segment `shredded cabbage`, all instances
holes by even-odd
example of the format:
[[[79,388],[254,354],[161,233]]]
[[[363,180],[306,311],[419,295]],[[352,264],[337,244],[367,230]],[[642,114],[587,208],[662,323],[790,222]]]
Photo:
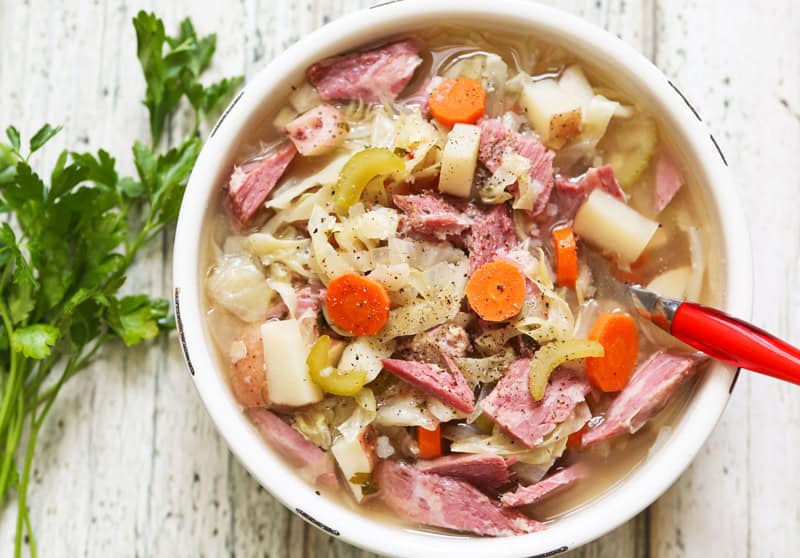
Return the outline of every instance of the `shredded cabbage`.
[[[464,252],[445,242],[439,243],[425,242],[408,239],[395,238],[389,240],[388,245],[391,263],[407,263],[420,270],[426,269],[438,263],[443,262],[454,264],[466,261]]]
[[[390,299],[394,306],[403,306],[412,303],[417,297],[419,293],[412,283],[412,273],[418,273],[405,263],[390,265],[380,263],[376,263],[375,267],[368,275],[368,277],[383,284],[389,293]],[[378,261],[373,251],[373,261]]]
[[[321,99],[316,89],[311,84],[306,81],[304,81],[300,86],[295,88],[288,98],[290,105],[299,113],[305,112],[321,103]]]
[[[491,383],[500,380],[505,374],[509,366],[516,358],[514,351],[507,348],[504,352],[481,358],[456,358],[455,361],[459,369],[472,389],[480,383]]]
[[[509,325],[501,328],[492,329],[478,335],[474,340],[474,345],[477,351],[483,355],[494,355],[503,351],[509,340],[522,334],[516,327]]]
[[[372,147],[378,147],[391,148],[394,144],[396,132],[396,124],[394,119],[384,110],[375,111],[375,116],[372,122],[372,130],[369,145]]]
[[[336,218],[326,213],[324,209],[314,206],[308,224],[308,231],[311,238],[312,253],[317,266],[320,278],[326,285],[332,279],[342,274],[355,271],[353,265],[343,258],[329,242],[328,235],[337,229]]]
[[[311,267],[311,259],[310,240],[305,238],[278,238],[268,233],[261,232],[251,234],[247,238],[251,252],[259,257],[262,264],[266,267],[276,264],[281,264],[295,273],[304,277],[311,278],[313,274]]]
[[[352,152],[339,150],[329,156],[320,158],[323,165],[321,169],[298,181],[292,179],[288,180],[274,191],[269,200],[264,204],[268,208],[273,208],[277,210],[286,210],[292,202],[302,194],[313,188],[322,185],[331,185],[336,183],[340,173],[345,164],[352,156]]]
[[[512,195],[505,189],[514,184],[518,179],[517,173],[511,168],[515,163],[524,158],[508,150],[503,156],[500,166],[496,172],[492,174],[490,178],[481,184],[478,189],[478,195],[483,203],[491,205],[496,205],[512,199]],[[529,169],[530,163],[525,159],[528,164]]]
[[[496,204],[504,202],[512,197],[505,189],[515,183],[518,185],[516,196],[512,208],[531,211],[538,197],[545,188],[539,181],[531,181],[530,174],[530,160],[508,149],[502,156],[501,165],[479,189],[479,195],[484,203],[491,204]]]
[[[325,450],[329,450],[338,433],[338,426],[351,416],[356,406],[353,398],[347,397],[329,396],[318,403],[309,406],[295,413],[294,418],[294,427],[303,434],[306,438]]]
[[[428,411],[426,396],[415,390],[407,390],[406,392],[397,394],[384,400],[379,407],[375,423],[384,426],[420,426],[433,431],[440,422]]]
[[[540,344],[550,341],[570,339],[574,330],[574,318],[568,302],[554,290],[542,288],[540,295],[536,297],[529,297],[524,303],[520,319],[513,324],[519,331],[527,335]]]
[[[547,472],[551,469],[557,459],[555,457],[540,464],[534,464],[519,462],[513,464],[510,468],[516,476],[517,480],[522,484],[528,485],[537,483],[546,476]]]
[[[382,341],[374,337],[358,337],[346,346],[339,362],[338,367],[340,371],[345,372],[353,370],[361,370],[367,372],[366,383],[373,381],[378,375],[382,369],[382,365],[381,360],[390,356],[395,351],[396,345],[394,341]]]
[[[452,319],[458,314],[464,294],[468,273],[468,260],[463,255],[458,263],[448,263],[442,262],[428,268],[423,272],[422,283],[418,289],[425,298],[391,310],[387,323],[381,333],[381,337],[386,339],[400,336],[413,335],[429,329]]]
[[[281,299],[288,309],[291,318],[301,318],[297,314],[297,298],[296,293],[291,283],[291,279],[290,275],[284,266],[280,264],[276,264],[270,267],[269,277],[266,282],[273,290],[279,294]]]
[[[349,418],[339,425],[338,430],[345,439],[349,440],[353,440],[359,436],[363,429],[370,425],[375,419],[377,415],[377,405],[375,397],[371,389],[367,387],[365,387],[353,397],[355,404],[355,408]]]
[[[455,420],[462,420],[467,418],[468,414],[457,410],[436,398],[432,397],[427,397],[427,409],[432,416],[441,423],[444,423]]]
[[[256,265],[249,256],[236,254],[225,254],[212,269],[207,281],[208,294],[214,303],[225,308],[244,321],[249,322],[256,322],[264,319],[275,298],[275,292],[269,285],[262,271]]]
[[[535,465],[549,463],[561,456],[566,448],[567,439],[569,435],[580,430],[592,416],[587,404],[583,402],[578,405],[570,416],[545,437],[542,443],[532,449],[527,448],[501,431],[499,427],[495,426],[491,435],[475,433],[460,436],[451,443],[451,451],[455,453],[492,453],[505,457],[515,457],[521,462]]]

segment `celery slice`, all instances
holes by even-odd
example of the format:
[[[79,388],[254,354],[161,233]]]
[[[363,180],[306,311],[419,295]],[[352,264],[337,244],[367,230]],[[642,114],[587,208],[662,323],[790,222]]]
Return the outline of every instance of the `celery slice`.
[[[554,369],[569,360],[574,360],[587,357],[603,357],[604,349],[600,342],[578,339],[554,341],[543,346],[535,353],[531,362],[530,377],[530,392],[536,402],[542,399],[550,376]]]
[[[404,160],[387,148],[367,148],[355,154],[346,162],[339,175],[334,200],[338,208],[344,210],[358,202],[367,184],[376,177],[399,173],[405,170]]]
[[[343,372],[330,365],[330,356],[331,340],[329,336],[323,334],[312,347],[306,361],[312,381],[324,391],[335,395],[346,396],[356,395],[366,383],[367,377],[367,371],[357,370]]]
[[[612,119],[604,136],[598,146],[604,156],[604,161],[614,169],[615,176],[623,188],[628,189],[641,177],[642,173],[646,170],[653,155],[658,141],[658,132],[654,119],[639,112],[627,119],[617,118]]]

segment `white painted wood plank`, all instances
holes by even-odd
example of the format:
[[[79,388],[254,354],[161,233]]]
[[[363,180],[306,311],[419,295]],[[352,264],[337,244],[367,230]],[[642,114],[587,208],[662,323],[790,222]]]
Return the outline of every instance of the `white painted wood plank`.
[[[795,170],[800,141],[800,120],[796,112],[800,97],[799,64],[796,54],[800,46],[800,14],[794,1],[763,2],[757,9],[747,2],[716,3],[687,1],[659,3],[658,51],[657,62],[693,102],[714,132],[729,161],[748,214],[755,251],[755,322],[798,343],[800,339],[797,328],[798,302],[795,292],[800,231],[794,212],[800,203],[800,181]],[[796,497],[800,489],[796,472],[800,457],[796,442],[800,434],[800,400],[794,388],[762,377],[742,378],[718,429],[690,469],[652,511],[653,556],[787,556],[796,554],[800,539],[796,529],[786,527],[797,524],[800,510]]]

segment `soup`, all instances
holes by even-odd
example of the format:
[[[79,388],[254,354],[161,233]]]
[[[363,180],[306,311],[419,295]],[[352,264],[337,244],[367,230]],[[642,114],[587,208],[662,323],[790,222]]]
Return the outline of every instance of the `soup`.
[[[305,82],[296,84],[257,145],[242,145],[239,160],[222,192],[207,249],[208,322],[234,396],[265,440],[322,493],[413,528],[485,536],[504,536],[538,531],[613,486],[646,457],[690,395],[692,379],[705,361],[632,311],[625,285],[635,283],[676,299],[715,301],[717,261],[708,261],[707,232],[700,222],[701,204],[656,118],[611,79],[560,49],[525,37],[442,27],[317,62],[307,70]]]

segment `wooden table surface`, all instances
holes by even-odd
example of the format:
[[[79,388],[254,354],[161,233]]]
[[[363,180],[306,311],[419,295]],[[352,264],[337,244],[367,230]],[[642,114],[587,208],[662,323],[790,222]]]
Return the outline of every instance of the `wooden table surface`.
[[[352,557],[368,555],[309,526],[281,506],[244,471],[222,442],[195,392],[173,337],[147,350],[110,350],[89,370],[71,382],[53,410],[41,438],[29,501],[42,556],[187,556]],[[755,253],[755,322],[800,345],[800,218],[800,4],[795,0],[552,0],[547,3],[577,14],[617,35],[653,60],[693,102],[725,151],[746,210]],[[172,0],[167,2],[127,0],[0,0],[0,126],[14,123],[28,135],[43,122],[64,123],[65,129],[44,155],[48,164],[62,146],[80,149],[106,148],[117,156],[124,170],[131,170],[129,150],[134,138],[148,136],[131,19],[139,8],[156,9],[172,29],[179,19],[190,14],[201,32],[217,31],[220,40],[214,73],[254,75],[287,46],[328,21],[372,2],[355,0]],[[769,379],[744,374],[714,435],[678,483],[644,513],[596,542],[570,553],[569,557],[799,556],[800,548],[800,390]],[[132,287],[168,297],[172,238],[168,235],[145,255],[128,280]],[[0,513],[0,556],[11,554],[14,509]]]

